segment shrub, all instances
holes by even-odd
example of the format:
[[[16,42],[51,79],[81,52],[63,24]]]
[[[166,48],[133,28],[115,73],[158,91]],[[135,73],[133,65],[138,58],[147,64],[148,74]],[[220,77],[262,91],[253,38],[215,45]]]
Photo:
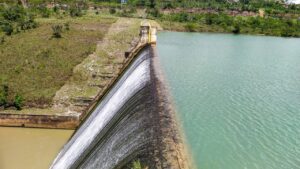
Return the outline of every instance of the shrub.
[[[71,7],[69,13],[70,11],[70,16],[73,17],[81,17],[83,15],[82,10],[78,7]]]
[[[29,18],[24,18],[23,20],[19,21],[19,22],[18,24],[21,29],[21,30],[25,30],[35,28],[37,27],[37,23],[35,22],[33,16],[31,15],[29,16],[27,17]]]
[[[134,169],[148,169],[148,166],[145,166],[141,164],[140,160],[137,160],[132,162],[132,166],[129,168]]]
[[[10,34],[11,36],[14,31],[14,28],[12,23],[11,22],[7,22],[3,24],[2,27],[2,31],[6,33],[5,34],[9,36]]]
[[[56,38],[60,38],[63,36],[61,35],[63,28],[63,26],[58,24],[59,25],[53,25],[52,27],[53,33],[53,37]]]
[[[21,96],[17,94],[15,97],[13,105],[18,109],[16,110],[21,110],[23,100],[22,96]]]
[[[211,14],[207,14],[209,15],[206,15],[205,19],[205,23],[208,25],[212,25],[213,23],[213,16]]]
[[[26,15],[26,13],[24,9],[22,7],[18,6],[14,6],[6,8],[2,11],[2,15],[5,20],[10,21],[16,21],[20,19],[25,15]]]
[[[2,8],[0,14],[2,17],[0,16],[0,27],[3,32],[7,35],[11,35],[15,32],[16,33],[20,32],[20,30],[24,30],[31,29],[37,27],[37,25],[35,21],[34,22],[34,17],[28,12],[30,11],[23,8],[24,7],[16,6],[11,6],[13,7],[8,7]]]
[[[161,13],[160,15],[160,10],[157,8],[149,8],[147,11],[147,13],[154,17],[160,17]]]
[[[0,90],[0,106],[5,106],[7,104],[8,90],[8,86],[7,85],[3,85],[2,88],[2,90]]]
[[[59,14],[59,7],[55,5],[53,8],[53,12],[57,14]]]
[[[0,44],[3,44],[5,41],[5,37],[4,36],[0,36]]]
[[[197,27],[195,23],[188,23],[185,25],[185,29],[190,32],[195,32],[197,29]]]
[[[43,6],[39,8],[39,11],[42,17],[45,18],[49,18],[51,13],[51,12],[47,7]]]
[[[169,9],[174,8],[174,7],[170,1],[166,1],[162,4],[162,8],[165,9]]]
[[[2,92],[0,92],[0,106],[4,106],[6,104],[6,100],[7,101]]]
[[[142,169],[142,167],[140,161],[138,160],[139,161],[135,161],[134,160],[132,169]]]
[[[67,22],[64,24],[65,30],[69,31],[70,30],[70,26],[69,22]]]
[[[116,13],[116,9],[114,8],[110,8],[109,13],[111,14],[115,14]]]
[[[234,25],[232,32],[235,34],[239,34],[240,32],[240,26],[238,25]]]

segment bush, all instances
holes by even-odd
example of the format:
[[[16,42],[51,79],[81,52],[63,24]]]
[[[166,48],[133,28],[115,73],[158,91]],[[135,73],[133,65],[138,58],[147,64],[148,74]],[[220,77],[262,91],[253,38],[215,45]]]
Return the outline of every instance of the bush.
[[[58,24],[59,25],[53,25],[52,27],[53,33],[53,37],[56,38],[60,38],[63,36],[61,35],[63,28],[63,26]]]
[[[238,25],[234,25],[232,32],[235,34],[239,34],[240,32],[240,26]]]
[[[13,6],[11,7],[6,8],[2,11],[2,15],[5,20],[10,21],[17,21],[21,19],[22,17],[26,15],[26,13],[24,9],[22,8],[24,7],[17,6]]]
[[[142,169],[142,167],[140,161],[138,160],[139,161],[134,161],[133,164],[132,169]]]
[[[147,11],[148,14],[154,17],[160,17],[161,16],[160,11],[158,8],[149,8]]]
[[[78,7],[71,7],[69,12],[71,17],[81,17],[83,15],[82,10]]]
[[[197,25],[194,23],[188,23],[185,25],[185,29],[190,32],[195,32],[197,29]]]
[[[65,30],[69,31],[70,30],[70,26],[69,22],[67,22],[64,24]]]
[[[165,9],[169,9],[174,8],[174,7],[170,1],[166,1],[162,3],[162,8]]]
[[[23,20],[19,21],[19,22],[18,24],[21,29],[21,30],[25,30],[32,29],[37,27],[37,24],[34,20],[33,16],[31,15],[29,16],[27,17],[29,18],[24,18]]]
[[[7,35],[11,35],[15,32],[16,33],[20,32],[20,30],[25,30],[35,28],[38,26],[34,20],[34,19],[33,15],[30,14],[28,10],[24,9],[23,7],[17,6],[13,6],[11,7],[6,7],[1,9],[0,16],[0,27],[3,32]]]
[[[51,14],[51,12],[47,7],[43,6],[39,8],[38,8],[40,13],[43,18],[49,18]]]
[[[6,33],[5,34],[9,36],[10,34],[11,36],[14,31],[14,27],[12,23],[11,22],[7,22],[3,24],[2,27],[2,31]]]
[[[59,7],[55,5],[53,8],[53,12],[57,14],[59,14]]]
[[[207,15],[206,15],[205,19],[205,23],[208,25],[212,25],[213,23],[213,15],[209,14]]]
[[[5,106],[7,104],[8,92],[8,86],[7,85],[3,85],[2,88],[2,90],[0,90],[0,106]]]
[[[116,13],[116,9],[114,8],[110,8],[109,13],[111,14],[115,14]]]
[[[125,168],[138,169],[148,169],[149,167],[142,164],[139,159],[134,161],[133,161],[130,166],[129,166]]]
[[[125,8],[121,11],[120,15],[124,17],[129,17],[133,16],[133,15],[136,11],[136,9],[132,8]]]
[[[0,36],[0,44],[3,44],[5,41],[5,37],[4,36]]]
[[[21,96],[17,94],[15,97],[13,105],[16,106],[14,107],[18,109],[16,110],[21,110],[23,100],[22,96]]]

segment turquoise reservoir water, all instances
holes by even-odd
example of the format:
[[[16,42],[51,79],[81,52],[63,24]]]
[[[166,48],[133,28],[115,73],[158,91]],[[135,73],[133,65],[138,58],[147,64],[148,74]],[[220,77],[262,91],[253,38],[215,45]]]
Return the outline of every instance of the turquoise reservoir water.
[[[158,51],[163,69],[171,90],[172,95],[178,111],[178,115],[181,121],[195,163],[199,169],[300,169],[300,39],[292,39],[272,37],[222,34],[186,33],[163,32],[158,35]]]

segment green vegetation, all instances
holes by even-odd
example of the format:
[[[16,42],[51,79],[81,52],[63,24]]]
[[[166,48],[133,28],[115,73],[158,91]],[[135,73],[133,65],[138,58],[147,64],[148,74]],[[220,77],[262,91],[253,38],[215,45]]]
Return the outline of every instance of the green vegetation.
[[[168,30],[168,27],[175,27],[174,23],[183,24],[181,31],[195,31],[218,32],[228,32],[250,34],[261,34],[277,36],[294,37],[300,37],[300,21],[296,19],[281,19],[269,17],[268,18],[264,18],[256,16],[244,17],[246,16],[230,16],[226,14],[218,13],[220,14],[196,14],[179,13],[175,14],[169,14],[163,15],[159,17],[163,26],[165,26]]]
[[[21,96],[18,94],[16,94],[14,98],[10,98],[9,91],[9,87],[6,85],[2,85],[2,88],[0,90],[0,107],[7,108],[11,107],[15,107],[17,110],[21,110],[22,104],[23,104],[23,100],[22,96]]]
[[[300,5],[286,5],[281,1],[247,0],[238,2],[221,0],[214,0],[210,1],[202,0],[183,0],[179,1],[171,0],[129,0],[127,5],[122,7],[118,6],[118,1],[109,1],[112,7],[110,9],[110,13],[123,17],[145,17],[152,19],[159,20],[161,24],[165,29],[181,31],[200,32],[218,32],[233,33],[237,34],[241,33],[246,34],[257,34],[288,37],[300,37]],[[146,15],[142,16],[138,13],[137,9],[146,9]],[[102,1],[97,1],[93,1],[95,6],[100,5],[104,2]]]
[[[132,165],[133,165],[132,168],[133,169],[142,169],[142,167],[140,161],[138,160],[139,161],[134,161]]]
[[[53,37],[56,38],[60,38],[63,36],[61,35],[63,30],[63,26],[59,24],[56,25],[53,25],[52,27],[53,33]]]
[[[142,166],[141,162],[139,161],[141,160],[135,160],[137,161],[133,161],[131,169],[148,169],[148,167]]]
[[[19,109],[23,106],[36,107],[43,107],[51,105],[51,101],[58,89],[71,77],[74,66],[79,64],[91,53],[95,51],[96,42],[102,39],[109,27],[116,19],[112,16],[144,18],[154,19],[160,23],[164,29],[170,30],[196,32],[220,32],[240,34],[258,34],[289,37],[300,37],[300,5],[286,5],[280,2],[257,0],[245,0],[238,2],[219,0],[183,0],[179,1],[171,0],[129,0],[126,5],[121,5],[118,0],[56,0],[54,4],[49,0],[28,0],[26,5],[19,0],[0,0],[0,86],[7,86],[9,90],[0,89],[0,107],[11,105]],[[117,41],[123,37],[117,36],[113,39]],[[101,55],[108,55],[104,51]],[[114,43],[111,48],[115,47]]]
[[[7,85],[3,85],[1,90],[0,91],[0,106],[3,106],[7,104],[8,96],[8,86]]]
[[[13,105],[18,109],[16,110],[21,110],[23,100],[22,96],[21,96],[17,94],[15,97]]]
[[[22,7],[18,6],[12,6],[10,7],[0,7],[0,26],[2,31],[7,35],[11,35],[14,33],[18,33],[21,31],[23,31],[37,27],[37,23],[34,20],[34,18],[32,14],[31,14],[26,10]]]
[[[42,107],[49,106],[57,90],[71,77],[74,66],[80,64],[90,53],[95,52],[96,42],[102,39],[108,29],[115,19],[110,17],[91,16],[89,17],[73,18],[67,17],[63,19],[59,19],[51,18],[47,19],[37,18],[38,27],[24,32],[5,37],[5,41],[0,46],[0,86],[5,85],[9,87],[9,92],[0,91],[0,107],[3,107],[7,99],[11,100],[11,104],[14,104],[16,108],[20,109],[22,105],[32,107]],[[54,34],[52,28],[56,25],[60,25],[59,32],[62,38],[53,38]]]

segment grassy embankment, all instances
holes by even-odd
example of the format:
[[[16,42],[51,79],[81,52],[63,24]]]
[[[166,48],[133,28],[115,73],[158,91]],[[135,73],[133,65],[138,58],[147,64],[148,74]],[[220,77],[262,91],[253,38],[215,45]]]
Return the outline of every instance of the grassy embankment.
[[[90,54],[96,50],[96,42],[102,39],[110,26],[117,19],[110,17],[104,17],[98,16],[92,17],[88,17],[74,18],[69,17],[59,18],[39,18],[35,20],[38,24],[37,28],[28,30],[9,36],[5,36],[5,40],[0,46],[0,86],[8,86],[8,100],[13,100],[16,95],[20,95],[24,100],[24,105],[31,107],[42,107],[51,105],[52,99],[58,89],[60,89],[71,76],[74,66],[80,63]],[[69,30],[63,29],[61,34],[63,38],[54,38],[53,35],[52,25],[61,25],[68,24]]]
[[[103,10],[82,10],[76,11],[81,15],[70,17],[69,14],[73,10],[59,10],[59,12],[50,11],[50,15],[43,16],[44,11],[35,14],[37,26],[29,29],[18,31],[18,23],[10,21],[12,23],[14,30],[11,35],[5,35],[5,41],[0,45],[1,49],[1,65],[2,65],[0,85],[9,86],[8,97],[9,102],[12,103],[16,95],[20,95],[24,100],[21,111],[13,111],[11,106],[3,112],[27,114],[62,114],[70,111],[80,113],[87,108],[89,102],[96,98],[97,95],[103,93],[108,86],[107,85],[119,74],[124,62],[124,52],[130,48],[132,40],[138,36],[140,21],[142,20],[131,18],[119,18],[110,14],[107,8]],[[54,38],[53,25],[62,25],[62,29],[61,38]],[[0,89],[0,94],[4,91]],[[0,105],[0,109],[5,107]]]

